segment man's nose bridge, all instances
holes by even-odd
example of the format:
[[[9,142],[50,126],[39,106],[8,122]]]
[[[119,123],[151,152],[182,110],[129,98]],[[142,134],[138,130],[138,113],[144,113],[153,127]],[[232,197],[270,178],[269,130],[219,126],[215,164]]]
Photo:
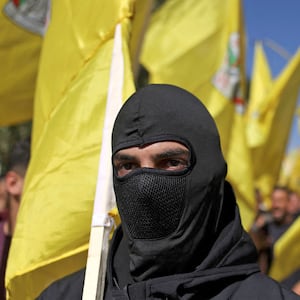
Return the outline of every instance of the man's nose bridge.
[[[143,168],[155,168],[155,164],[151,158],[146,157],[142,157],[141,161],[140,159],[140,165],[141,163],[140,167]]]

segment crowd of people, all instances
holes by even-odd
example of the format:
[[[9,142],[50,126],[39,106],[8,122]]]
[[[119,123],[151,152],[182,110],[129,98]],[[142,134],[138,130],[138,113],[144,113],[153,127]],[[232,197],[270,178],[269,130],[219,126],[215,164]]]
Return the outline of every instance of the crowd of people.
[[[300,195],[295,191],[290,190],[288,187],[284,186],[276,185],[273,190],[270,196],[271,200],[271,205],[270,209],[266,209],[266,206],[258,189],[256,192],[257,200],[257,216],[249,232],[255,244],[259,254],[258,259],[261,271],[266,274],[268,274],[274,258],[274,246],[281,236],[283,236],[300,214]],[[286,278],[283,282],[287,287],[292,289],[300,294],[300,274],[294,273],[290,277]]]
[[[220,146],[219,134],[213,119],[199,99],[183,89],[169,85],[150,85],[139,90],[128,99],[121,109],[115,121],[112,138],[113,181],[117,204],[122,222],[116,230],[110,246],[104,299],[269,299],[300,299],[298,272],[280,283],[273,280],[267,275],[273,259],[273,246],[288,229],[300,214],[300,202],[299,195],[282,186],[275,186],[271,196],[272,204],[270,211],[265,208],[257,190],[258,202],[257,216],[248,234],[242,227],[239,212],[233,189],[226,179],[227,168]],[[10,240],[13,234],[25,176],[30,157],[30,140],[19,142],[11,153],[11,157],[6,174],[0,178],[1,256],[1,282],[4,283],[4,272]],[[85,269],[53,283],[39,296],[38,300],[55,299],[81,299]],[[1,296],[5,300],[5,292],[3,284]]]

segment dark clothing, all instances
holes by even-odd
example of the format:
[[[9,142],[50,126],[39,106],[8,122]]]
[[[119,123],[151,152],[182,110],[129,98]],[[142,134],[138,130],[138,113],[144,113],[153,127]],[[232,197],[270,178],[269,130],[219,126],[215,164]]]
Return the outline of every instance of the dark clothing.
[[[288,277],[281,281],[282,285],[288,289],[292,289],[295,284],[300,281],[300,269],[297,270],[290,275]]]
[[[251,254],[252,245],[245,231],[241,234],[240,239],[234,244],[230,244],[234,240],[233,236],[240,226],[237,220],[227,228],[226,233],[216,244],[212,252],[212,257],[222,257],[222,262],[217,266],[202,269],[201,265],[193,272],[156,278],[136,283],[133,282],[129,274],[129,267],[124,265],[130,261],[123,259],[123,267],[113,263],[116,259],[120,259],[119,254],[127,252],[125,248],[122,251],[120,248],[124,247],[123,231],[119,228],[115,235],[108,261],[106,300],[115,299],[137,299],[141,300],[146,299],[234,299],[300,299],[300,297],[282,287],[275,281],[260,272],[256,263],[251,262]],[[227,254],[221,251],[222,248],[226,249],[229,244],[232,246]],[[126,281],[131,283],[126,286]]]
[[[11,242],[11,236],[6,235],[4,232],[4,228],[8,218],[8,213],[9,212],[5,211],[0,213],[0,300],[4,300],[6,299],[5,280],[5,273],[7,262],[9,250]]]
[[[3,252],[5,243],[4,224],[5,226],[6,220],[1,219],[1,216],[0,218],[0,257],[1,261],[0,263],[2,263]]]
[[[5,235],[4,240],[3,250],[2,254],[0,270],[0,300],[4,300],[6,299],[5,280],[5,275],[8,257],[12,237],[7,235]]]
[[[48,287],[37,299],[40,300],[82,300],[83,285],[85,273],[85,268],[79,271],[63,278],[55,282]]]
[[[279,238],[286,232],[291,225],[291,223],[287,224],[279,224],[281,225],[274,223],[276,222],[272,222],[267,225],[268,234],[271,239],[272,246],[273,245],[274,245]]]

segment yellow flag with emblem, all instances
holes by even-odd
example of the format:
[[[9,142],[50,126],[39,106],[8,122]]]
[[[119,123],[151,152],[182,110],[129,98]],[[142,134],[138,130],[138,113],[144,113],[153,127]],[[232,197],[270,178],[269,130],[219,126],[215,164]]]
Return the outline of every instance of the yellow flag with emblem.
[[[256,118],[257,128],[256,134],[260,138],[251,148],[253,163],[255,169],[254,173],[255,177],[255,183],[265,197],[269,197],[274,185],[278,182],[281,167],[284,157],[292,123],[296,108],[300,85],[300,49],[290,60],[285,68],[278,77],[274,80],[270,92],[265,95],[263,104],[257,112]]]
[[[106,104],[109,83],[115,27],[120,23],[122,30],[122,47],[124,59],[123,90],[123,99],[127,98],[134,90],[128,45],[131,31],[131,20],[134,15],[134,1],[129,0],[117,1],[74,1],[62,0],[53,2],[50,24],[44,40],[35,100],[31,159],[25,182],[24,192],[9,256],[6,278],[6,285],[9,299],[34,299],[52,282],[84,267],[87,261],[94,195],[96,186],[98,166]]]
[[[254,148],[259,145],[264,143],[264,125],[260,121],[260,112],[265,110],[268,106],[268,102],[266,100],[268,94],[272,88],[273,83],[271,71],[269,67],[266,55],[264,51],[263,46],[261,42],[256,42],[254,52],[254,61],[251,84],[250,87],[250,93],[249,100],[245,116],[246,120],[246,131],[247,143],[250,149]],[[262,190],[263,186],[260,186],[259,182],[253,182],[259,190],[263,198],[265,204],[268,208],[270,205],[270,200],[268,196],[268,191]],[[251,157],[253,161],[253,168],[254,178],[256,178],[256,171],[261,168],[261,162],[257,161]]]
[[[264,125],[259,122],[259,116],[260,112],[264,110],[264,108],[267,104],[265,100],[272,87],[272,77],[271,73],[265,53],[261,42],[256,42],[255,46],[254,57],[254,62],[252,75],[250,89],[250,93],[249,100],[246,113],[247,131],[247,141],[250,148],[254,147],[259,144],[263,143],[262,128],[260,127]]]
[[[244,121],[241,113],[244,103],[243,97],[244,67],[244,47],[243,16],[240,0],[193,0],[187,1],[175,0],[165,2],[152,17],[145,39],[141,57],[141,62],[149,72],[151,83],[167,83],[177,85],[188,90],[201,99],[215,119],[220,132],[223,152],[228,162],[228,178],[237,193],[244,225],[248,228],[254,219],[254,192],[249,153],[245,141]]]

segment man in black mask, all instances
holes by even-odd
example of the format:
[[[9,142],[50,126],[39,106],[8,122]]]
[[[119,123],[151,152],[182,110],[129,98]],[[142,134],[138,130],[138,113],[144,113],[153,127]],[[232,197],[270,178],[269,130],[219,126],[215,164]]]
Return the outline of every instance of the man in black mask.
[[[134,93],[122,107],[115,121],[112,138],[112,155],[114,188],[122,225],[116,230],[108,256],[105,299],[233,299],[300,299],[297,295],[283,288],[276,282],[261,273],[256,262],[257,256],[255,247],[248,235],[242,228],[239,213],[233,192],[229,184],[225,181],[226,165],[221,150],[218,131],[212,118],[200,101],[190,93],[177,87],[168,85],[150,85]],[[74,295],[74,288],[79,285],[69,283],[79,278],[83,282],[83,272],[80,272],[51,287],[40,299],[75,299],[67,296],[71,289]],[[65,295],[60,297],[55,291]],[[82,284],[78,290],[82,291]]]
[[[248,235],[242,228],[234,194],[229,184],[225,181],[226,165],[221,150],[218,131],[212,118],[206,109],[198,99],[186,91],[172,85],[150,85],[138,91],[128,99],[117,116],[113,130],[112,141],[113,164],[114,172],[113,178],[117,204],[122,222],[122,228],[118,229],[113,240],[108,262],[106,298],[117,299],[169,299],[299,299],[296,295],[284,289],[277,283],[260,273],[257,263],[256,249]]]

